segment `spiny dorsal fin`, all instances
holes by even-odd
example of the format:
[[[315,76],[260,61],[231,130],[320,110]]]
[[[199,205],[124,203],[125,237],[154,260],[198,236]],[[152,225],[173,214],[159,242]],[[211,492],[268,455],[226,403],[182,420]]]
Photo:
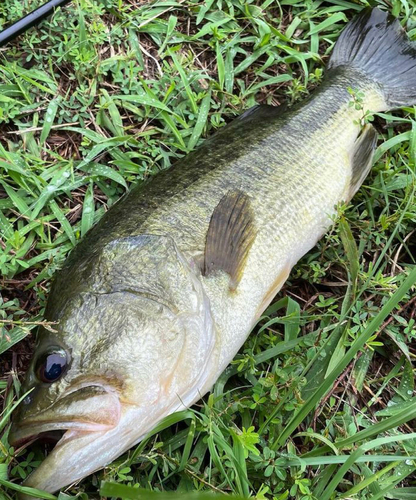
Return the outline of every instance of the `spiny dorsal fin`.
[[[206,242],[203,273],[205,276],[216,270],[221,270],[229,274],[231,278],[230,288],[235,289],[240,281],[245,262],[247,258],[249,250],[254,241],[256,233],[255,233],[253,213],[250,204],[250,199],[246,194],[237,190],[229,192],[222,198],[213,212],[207,233]]]
[[[364,127],[361,133],[355,142],[352,163],[352,175],[350,184],[349,197],[352,198],[368,174],[373,164],[373,158],[377,140],[377,133],[373,126],[367,123]]]

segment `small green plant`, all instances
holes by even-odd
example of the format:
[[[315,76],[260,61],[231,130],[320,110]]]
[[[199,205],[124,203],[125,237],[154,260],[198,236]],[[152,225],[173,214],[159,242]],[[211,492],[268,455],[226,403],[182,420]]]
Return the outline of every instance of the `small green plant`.
[[[363,126],[374,121],[374,114],[368,110],[364,110],[364,104],[365,93],[359,90],[355,90],[348,86],[348,91],[352,98],[350,102],[349,101],[349,106],[354,108],[356,110],[362,112],[362,116],[359,121],[353,122]]]

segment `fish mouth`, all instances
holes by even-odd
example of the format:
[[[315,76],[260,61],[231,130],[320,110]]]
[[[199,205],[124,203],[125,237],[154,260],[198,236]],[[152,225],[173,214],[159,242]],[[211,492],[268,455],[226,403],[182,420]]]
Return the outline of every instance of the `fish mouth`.
[[[51,444],[54,446],[59,442],[66,432],[67,431],[61,430],[59,431],[46,431],[35,434],[26,435],[9,435],[9,443],[13,446],[19,451],[24,448],[32,444],[37,441],[43,444]]]
[[[81,422],[63,422],[59,424],[59,430],[54,423],[45,422],[36,426],[32,425],[22,426],[15,428],[13,423],[10,431],[8,439],[10,445],[19,450],[24,448],[38,441],[42,443],[52,444],[54,449],[58,447],[65,442],[75,438],[81,434],[106,431],[112,429],[114,425],[105,425],[99,424],[95,425],[90,423]]]
[[[72,428],[60,432],[61,437],[54,447],[48,452],[46,457],[37,469],[32,472],[25,480],[23,485],[35,489],[53,493],[68,485],[73,483],[101,468],[112,461],[131,446],[137,440],[131,436],[135,434],[137,423],[145,421],[147,411],[139,410],[131,405],[122,405],[122,414],[118,425],[111,429],[100,431],[94,426],[94,431],[86,431]],[[31,435],[29,428],[25,436],[31,442],[36,439],[43,439],[49,432]],[[27,497],[23,496],[20,500],[31,500]],[[145,433],[148,428],[149,422],[146,423]],[[23,431],[19,437],[23,438]],[[150,415],[147,420],[151,420]]]
[[[34,408],[21,409],[18,420],[13,422],[8,439],[11,445],[19,448],[24,447],[38,440],[56,442],[55,448],[59,446],[64,442],[86,433],[98,433],[107,431],[117,426],[119,422],[121,413],[121,405],[117,393],[111,388],[100,386],[90,385],[69,390],[51,406],[42,411],[38,411]]]

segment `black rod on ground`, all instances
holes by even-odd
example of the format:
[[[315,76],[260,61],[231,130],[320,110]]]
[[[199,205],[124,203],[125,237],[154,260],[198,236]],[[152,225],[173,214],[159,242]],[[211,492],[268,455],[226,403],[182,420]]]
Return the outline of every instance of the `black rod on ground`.
[[[7,28],[0,32],[0,48],[27,30],[41,22],[44,19],[52,14],[57,8],[70,2],[72,0],[50,0]]]

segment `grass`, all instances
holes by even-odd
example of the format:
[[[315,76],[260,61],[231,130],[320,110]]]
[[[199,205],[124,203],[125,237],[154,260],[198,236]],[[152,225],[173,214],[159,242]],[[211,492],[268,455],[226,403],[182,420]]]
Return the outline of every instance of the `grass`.
[[[41,321],[51,277],[77,242],[128,188],[169,166],[234,117],[256,103],[290,104],[305,97],[320,81],[333,44],[346,21],[367,4],[386,8],[398,17],[412,39],[416,40],[416,7],[411,0],[375,1],[241,0],[171,0],[140,4],[129,0],[77,0],[0,52],[0,432],[0,499],[15,499],[21,481],[41,462],[46,449],[40,445],[16,451],[6,441],[10,415],[20,395],[20,381],[33,349],[33,331]],[[210,395],[190,410],[168,417],[148,438],[103,470],[59,494],[60,500],[78,495],[84,500],[101,496],[128,498],[207,498],[207,492],[277,500],[384,499],[416,499],[416,394],[414,390],[416,347],[416,173],[416,110],[410,108],[374,117],[380,139],[374,168],[349,207],[341,207],[335,226],[293,270],[288,281]],[[39,0],[5,0],[0,6],[0,24],[13,20],[43,2]]]

